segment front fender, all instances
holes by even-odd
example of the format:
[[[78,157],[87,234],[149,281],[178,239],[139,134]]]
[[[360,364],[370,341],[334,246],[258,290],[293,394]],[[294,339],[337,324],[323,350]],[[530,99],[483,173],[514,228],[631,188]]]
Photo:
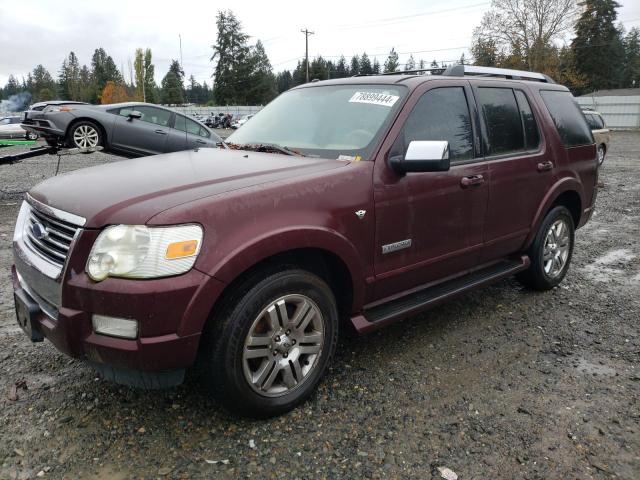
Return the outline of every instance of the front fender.
[[[323,250],[333,254],[340,258],[349,271],[352,279],[354,305],[361,305],[364,300],[364,289],[362,283],[356,280],[364,278],[364,267],[357,249],[347,238],[340,233],[327,227],[309,226],[296,226],[267,233],[237,246],[223,257],[210,264],[203,262],[206,267],[198,266],[203,272],[227,284],[254,265],[272,256],[294,250],[311,248]]]

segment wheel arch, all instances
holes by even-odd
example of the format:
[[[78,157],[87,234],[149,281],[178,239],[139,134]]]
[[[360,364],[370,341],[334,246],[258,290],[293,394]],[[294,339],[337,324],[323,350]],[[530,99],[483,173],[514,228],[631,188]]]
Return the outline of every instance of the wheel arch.
[[[78,123],[83,121],[87,121],[92,123],[96,125],[100,129],[103,139],[103,146],[107,146],[108,142],[108,138],[106,130],[104,126],[101,122],[93,118],[85,116],[80,116],[82,117],[77,117],[72,120],[69,124],[65,132],[65,140],[68,138],[72,128]]]
[[[189,325],[182,325],[180,331],[193,333],[202,331],[212,312],[217,308],[243,283],[252,276],[260,275],[264,271],[277,271],[279,266],[294,267],[310,271],[325,280],[335,295],[339,310],[341,320],[348,320],[352,312],[364,303],[364,280],[363,267],[354,246],[338,233],[320,229],[295,229],[254,240],[252,244],[239,247],[222,260],[208,268],[196,265],[202,271],[216,280],[223,283],[224,287],[208,307],[209,314],[208,318],[189,319]]]
[[[584,204],[581,185],[575,178],[565,178],[556,183],[549,191],[541,203],[537,211],[528,237],[525,243],[525,249],[529,248],[533,240],[540,225],[549,211],[558,205],[562,205],[568,208],[571,213],[574,223],[574,227],[577,229],[583,217],[583,210]]]

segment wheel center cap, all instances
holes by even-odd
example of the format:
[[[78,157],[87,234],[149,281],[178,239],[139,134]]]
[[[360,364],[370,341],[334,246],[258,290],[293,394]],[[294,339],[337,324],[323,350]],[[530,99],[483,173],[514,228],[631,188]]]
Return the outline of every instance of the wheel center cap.
[[[284,352],[288,352],[289,350],[292,346],[292,342],[290,338],[286,335],[285,336],[284,334],[279,336],[279,340],[275,342],[275,346],[276,350],[277,350],[284,353]]]

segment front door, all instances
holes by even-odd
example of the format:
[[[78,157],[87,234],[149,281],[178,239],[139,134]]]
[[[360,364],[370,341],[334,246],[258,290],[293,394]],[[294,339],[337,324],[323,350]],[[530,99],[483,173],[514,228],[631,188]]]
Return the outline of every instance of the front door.
[[[401,124],[399,131],[395,126],[391,133],[398,132],[387,154],[382,151],[376,162],[375,186],[376,236],[374,301],[408,289],[444,279],[463,272],[477,263],[483,244],[483,227],[488,199],[489,183],[487,166],[478,148],[477,117],[469,84],[464,80],[448,81],[432,80],[410,98],[398,119]],[[414,140],[445,140],[449,142],[451,167],[447,172],[410,173],[400,176],[389,167],[388,157],[405,153],[409,143]]]

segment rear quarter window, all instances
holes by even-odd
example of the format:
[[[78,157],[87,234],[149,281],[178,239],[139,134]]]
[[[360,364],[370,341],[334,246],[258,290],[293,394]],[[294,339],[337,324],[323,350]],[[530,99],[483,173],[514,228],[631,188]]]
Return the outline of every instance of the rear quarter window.
[[[593,137],[590,128],[585,117],[578,106],[570,92],[566,91],[541,90],[540,94],[552,118],[565,147],[572,147],[593,144]]]

